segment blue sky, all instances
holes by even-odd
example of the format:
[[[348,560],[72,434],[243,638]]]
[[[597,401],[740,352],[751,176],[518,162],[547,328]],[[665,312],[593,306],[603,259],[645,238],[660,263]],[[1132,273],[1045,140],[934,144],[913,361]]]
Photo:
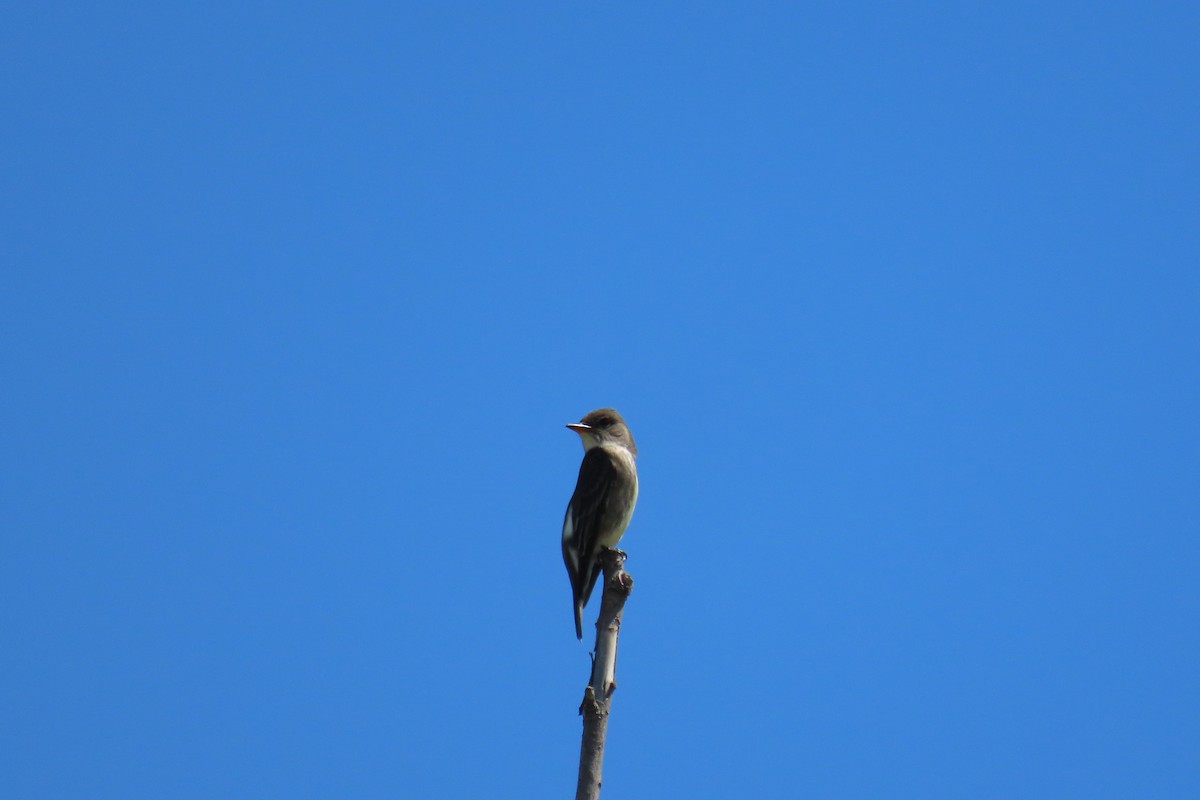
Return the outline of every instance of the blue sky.
[[[1,29],[0,250],[0,447],[2,796],[14,798],[184,798],[565,797],[573,787],[588,647],[576,643],[558,537],[582,450],[564,424],[603,404],[624,412],[640,446],[641,500],[624,542],[637,587],[626,611],[605,775],[605,797],[1180,798],[1200,792],[1200,322],[1199,12],[1189,3],[832,4],[556,3],[506,4],[8,4]]]

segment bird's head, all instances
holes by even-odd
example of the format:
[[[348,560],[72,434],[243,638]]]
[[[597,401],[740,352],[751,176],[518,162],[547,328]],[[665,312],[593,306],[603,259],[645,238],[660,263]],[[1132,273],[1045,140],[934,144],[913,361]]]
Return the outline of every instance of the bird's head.
[[[566,425],[580,435],[585,451],[604,444],[611,444],[625,447],[635,456],[637,451],[632,435],[622,416],[614,408],[601,408],[588,413],[578,422]]]

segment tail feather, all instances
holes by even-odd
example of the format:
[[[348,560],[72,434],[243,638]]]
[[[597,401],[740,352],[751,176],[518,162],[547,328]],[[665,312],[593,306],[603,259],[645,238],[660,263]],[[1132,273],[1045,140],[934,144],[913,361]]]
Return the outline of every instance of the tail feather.
[[[573,585],[573,589],[580,592],[574,596],[575,623],[578,640],[582,641],[582,616],[583,610],[593,592],[596,583],[602,571],[597,559],[593,558],[588,565],[584,567],[588,576],[584,585],[577,587]]]

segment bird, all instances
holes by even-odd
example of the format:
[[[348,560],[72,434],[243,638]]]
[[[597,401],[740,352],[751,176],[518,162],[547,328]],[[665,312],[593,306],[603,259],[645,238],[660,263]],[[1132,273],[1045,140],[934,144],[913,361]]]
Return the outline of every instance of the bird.
[[[562,532],[562,553],[572,590],[576,635],[582,641],[582,613],[601,572],[598,556],[602,548],[615,548],[631,520],[638,496],[638,480],[636,466],[637,449],[632,435],[623,417],[614,408],[601,408],[589,412],[578,421],[565,425],[580,436],[585,451],[580,467],[576,486],[565,513]]]

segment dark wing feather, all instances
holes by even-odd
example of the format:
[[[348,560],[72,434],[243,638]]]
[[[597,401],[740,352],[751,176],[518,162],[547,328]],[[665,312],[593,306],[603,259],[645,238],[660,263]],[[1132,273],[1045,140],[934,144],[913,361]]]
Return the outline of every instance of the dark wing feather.
[[[563,541],[564,561],[567,567],[577,606],[581,608],[587,601],[599,576],[599,566],[595,557],[600,533],[606,525],[609,499],[617,474],[611,455],[597,447],[586,452],[581,464],[576,488],[568,507],[573,533],[571,539]],[[573,570],[570,549],[578,559],[578,568]]]

